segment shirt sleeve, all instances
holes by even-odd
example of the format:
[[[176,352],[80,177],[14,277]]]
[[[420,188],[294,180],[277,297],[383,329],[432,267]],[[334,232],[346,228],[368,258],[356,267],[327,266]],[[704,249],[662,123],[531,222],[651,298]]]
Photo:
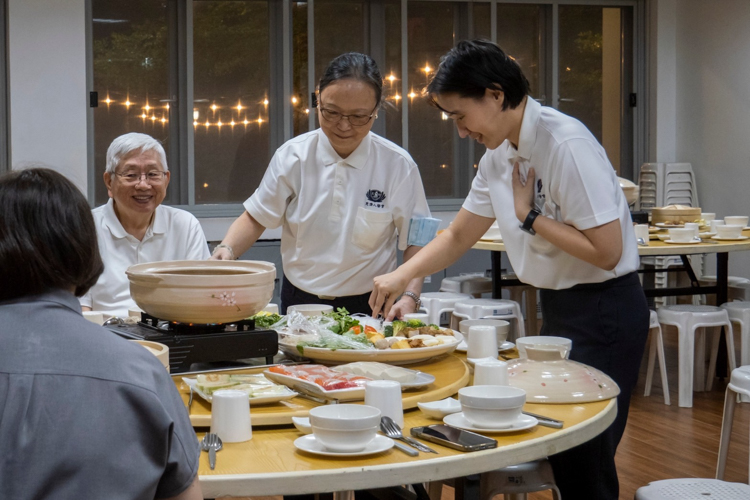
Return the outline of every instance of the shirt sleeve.
[[[571,139],[561,144],[552,158],[553,166],[550,170],[550,195],[559,208],[562,221],[581,230],[597,227],[615,220],[620,216],[615,189],[620,189],[613,169],[602,148],[588,139]]]
[[[244,206],[248,213],[264,227],[271,229],[279,227],[283,222],[289,202],[296,196],[295,184],[293,178],[295,169],[299,164],[299,159],[286,157],[278,150],[274,155],[258,188],[252,196],[245,201]]]
[[[407,248],[409,225],[412,218],[425,217],[430,217],[431,215],[424,190],[420,173],[415,163],[409,161],[406,165],[408,172],[403,182],[401,182],[394,193],[394,199],[397,201],[393,209],[393,219],[398,231],[398,248],[403,251]]]
[[[473,214],[488,218],[495,218],[495,215],[492,204],[489,187],[485,173],[485,169],[489,168],[490,162],[488,159],[489,154],[485,154],[480,161],[475,178],[473,179],[470,191],[462,207]]]

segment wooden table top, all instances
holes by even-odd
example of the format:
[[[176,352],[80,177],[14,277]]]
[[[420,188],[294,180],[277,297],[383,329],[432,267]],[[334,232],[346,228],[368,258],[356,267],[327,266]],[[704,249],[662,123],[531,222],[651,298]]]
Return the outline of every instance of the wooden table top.
[[[303,435],[290,425],[254,427],[252,441],[226,444],[217,455],[216,470],[209,470],[207,454],[202,453],[199,474],[204,494],[208,499],[222,496],[277,495],[341,491],[391,486],[465,476],[536,459],[573,447],[594,437],[611,424],[616,414],[616,399],[593,403],[548,405],[526,404],[525,410],[565,421],[564,429],[537,426],[529,430],[505,434],[491,434],[498,442],[498,448],[466,453],[429,443],[439,454],[421,454],[417,457],[410,457],[395,448],[379,454],[353,458],[336,458],[322,457],[298,451],[292,443]],[[446,360],[422,365],[418,368],[442,379],[445,371],[465,373],[455,367],[455,361],[465,366],[462,355],[448,355]],[[420,410],[406,410],[405,415],[405,435],[410,428],[440,422],[427,418]],[[405,406],[423,399],[417,394],[404,393]],[[261,415],[254,408],[251,412],[254,424]],[[301,404],[311,407],[317,404],[303,399]],[[448,395],[434,395],[426,400],[440,399]],[[204,436],[201,431],[196,438]]]
[[[698,254],[719,253],[750,250],[750,234],[750,230],[744,230],[742,234],[749,238],[744,240],[728,241],[710,240],[711,242],[704,242],[693,244],[671,244],[658,240],[650,240],[648,246],[638,246],[639,256],[685,255]],[[501,241],[487,241],[481,240],[473,245],[472,249],[496,251],[505,251],[505,244]]]

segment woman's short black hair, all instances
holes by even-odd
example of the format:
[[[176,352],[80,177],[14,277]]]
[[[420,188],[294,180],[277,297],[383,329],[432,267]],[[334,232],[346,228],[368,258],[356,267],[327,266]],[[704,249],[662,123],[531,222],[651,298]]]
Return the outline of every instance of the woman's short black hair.
[[[370,85],[375,92],[377,106],[380,105],[382,97],[383,81],[381,74],[375,61],[369,56],[361,53],[350,52],[341,55],[333,59],[329,64],[319,82],[318,91],[320,93],[329,85],[338,80],[350,78],[364,82]]]
[[[74,184],[59,173],[46,168],[31,168],[12,172],[0,178],[0,284],[0,301],[8,300],[41,293],[51,289],[75,290],[76,297],[85,294],[97,281],[104,268],[99,252],[96,230],[90,208],[84,196]]]
[[[436,106],[435,97],[440,94],[455,94],[465,98],[482,99],[487,89],[504,91],[503,109],[515,109],[529,92],[529,83],[516,61],[495,44],[486,40],[474,40],[472,41],[461,41],[443,57],[437,71],[425,90],[428,100]]]

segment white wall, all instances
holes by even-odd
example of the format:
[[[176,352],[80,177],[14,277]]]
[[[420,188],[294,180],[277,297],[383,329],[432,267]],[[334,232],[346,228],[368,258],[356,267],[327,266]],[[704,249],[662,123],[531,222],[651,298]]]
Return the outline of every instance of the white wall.
[[[656,157],[651,161],[683,161],[692,163],[697,179],[699,201],[704,211],[716,212],[720,218],[726,215],[750,215],[750,3],[746,0],[679,0],[660,0],[658,25],[660,54],[668,52],[674,30],[674,80],[667,60],[658,61],[658,70],[664,78],[658,77],[658,99],[667,101],[667,105],[657,104],[658,121]],[[743,252],[730,255],[730,274],[750,277],[750,254]],[[674,115],[660,112],[671,107],[674,99]],[[667,17],[673,11],[674,17]]]
[[[42,162],[54,167],[73,181],[85,194],[87,187],[87,155],[86,118],[88,101],[86,91],[85,0],[9,0],[8,16],[11,138],[11,165],[27,162]]]

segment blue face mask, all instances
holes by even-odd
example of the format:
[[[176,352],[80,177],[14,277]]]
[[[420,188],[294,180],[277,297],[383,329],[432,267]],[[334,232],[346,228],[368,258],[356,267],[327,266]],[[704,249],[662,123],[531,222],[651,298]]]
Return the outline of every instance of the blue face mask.
[[[421,247],[426,245],[435,238],[438,229],[441,222],[441,219],[429,218],[412,218],[410,221],[407,241],[407,245],[412,246],[419,246]]]

